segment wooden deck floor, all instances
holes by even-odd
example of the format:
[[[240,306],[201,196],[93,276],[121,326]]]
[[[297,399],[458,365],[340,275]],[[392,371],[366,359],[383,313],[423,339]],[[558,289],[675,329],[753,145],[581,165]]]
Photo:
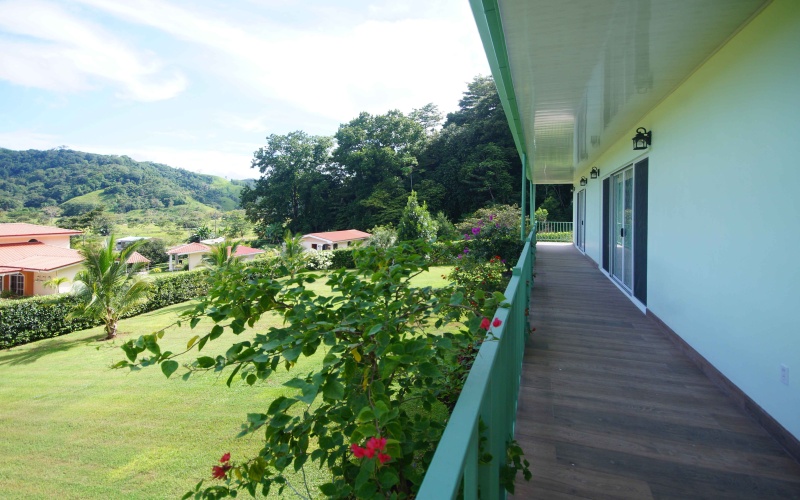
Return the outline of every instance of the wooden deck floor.
[[[516,498],[537,499],[586,498],[753,499],[800,498],[800,466],[770,436],[708,380],[598,269],[569,244],[538,244],[535,282],[530,320],[535,329],[526,350],[519,404],[516,437],[527,455],[534,477],[528,484],[518,477]]]

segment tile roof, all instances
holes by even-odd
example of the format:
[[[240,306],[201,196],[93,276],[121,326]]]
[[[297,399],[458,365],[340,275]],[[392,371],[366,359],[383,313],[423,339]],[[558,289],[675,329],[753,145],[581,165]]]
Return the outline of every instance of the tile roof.
[[[304,235],[303,238],[308,237],[313,237],[324,240],[334,242],[356,240],[365,239],[371,236],[370,234],[362,231],[352,229],[348,230],[327,232],[312,233]]]
[[[0,237],[25,236],[58,235],[72,235],[83,234],[78,230],[66,229],[55,227],[24,223],[0,223]]]
[[[137,263],[147,264],[151,262],[150,260],[138,252],[134,251],[131,255],[126,262],[126,264],[139,264]]]
[[[27,243],[20,243],[0,244],[0,268],[15,268],[19,270],[25,270],[46,271],[60,268],[79,263],[84,260],[77,250],[49,245],[39,242],[31,242]]]
[[[209,246],[199,243],[189,243],[168,249],[166,253],[173,255],[178,255],[200,253],[207,253],[211,250]]]
[[[260,254],[265,253],[265,251],[260,249],[244,246],[238,246],[235,252],[234,251],[234,256],[244,256]]]

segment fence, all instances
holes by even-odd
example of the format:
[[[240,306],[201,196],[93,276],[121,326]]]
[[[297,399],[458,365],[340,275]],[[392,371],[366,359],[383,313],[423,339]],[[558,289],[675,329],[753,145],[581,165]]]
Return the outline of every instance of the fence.
[[[571,242],[573,237],[573,222],[552,222],[546,221],[537,223],[538,228],[536,237],[537,241],[564,242]]]
[[[418,493],[418,499],[433,499],[456,498],[463,484],[463,499],[468,500],[478,498],[478,490],[482,499],[505,498],[505,491],[500,483],[500,472],[505,463],[507,442],[513,438],[519,387],[525,343],[529,333],[528,310],[533,279],[537,225],[532,229],[504,294],[510,307],[499,308],[494,315],[503,322],[491,331],[497,339],[488,339],[482,344]],[[487,464],[479,459],[487,453],[491,454],[491,459]]]

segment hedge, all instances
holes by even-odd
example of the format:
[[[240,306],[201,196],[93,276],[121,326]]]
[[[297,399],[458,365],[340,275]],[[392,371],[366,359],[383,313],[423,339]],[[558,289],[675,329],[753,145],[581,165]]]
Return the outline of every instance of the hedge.
[[[94,326],[101,323],[84,318],[69,319],[68,315],[76,303],[76,299],[68,293],[54,296],[40,296],[14,300],[0,301],[0,348],[7,348],[39,340],[58,336]],[[202,269],[189,272],[161,275],[150,281],[152,288],[152,294],[149,300],[126,317],[134,316],[203,295],[208,291],[208,269]]]
[[[331,269],[339,269],[341,268],[352,269],[356,268],[353,253],[353,249],[337,249],[332,251]]]

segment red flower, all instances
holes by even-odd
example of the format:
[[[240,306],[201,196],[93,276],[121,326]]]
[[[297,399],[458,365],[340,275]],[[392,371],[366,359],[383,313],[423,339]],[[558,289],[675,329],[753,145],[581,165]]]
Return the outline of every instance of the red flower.
[[[490,323],[489,319],[484,317],[481,322],[480,327],[481,328],[485,330],[488,330],[490,325]]]
[[[232,455],[228,452],[223,455],[220,460],[220,463],[225,463],[229,461],[231,456]]]
[[[495,327],[499,327],[502,323],[502,322],[499,318],[495,318],[492,324]]]
[[[367,451],[366,449],[361,447],[354,443],[354,444],[351,445],[351,450],[356,458],[362,458],[367,455]]]
[[[374,458],[376,451],[375,449],[367,447],[365,451],[365,454],[367,458]]]
[[[368,440],[367,445],[367,449],[382,451],[384,450],[387,442],[386,438],[377,437],[373,437]]]
[[[225,479],[226,477],[227,471],[231,469],[231,465],[226,464],[222,466],[212,466],[212,479]]]
[[[388,454],[380,453],[378,454],[378,458],[381,464],[382,464],[390,460],[391,458]]]

